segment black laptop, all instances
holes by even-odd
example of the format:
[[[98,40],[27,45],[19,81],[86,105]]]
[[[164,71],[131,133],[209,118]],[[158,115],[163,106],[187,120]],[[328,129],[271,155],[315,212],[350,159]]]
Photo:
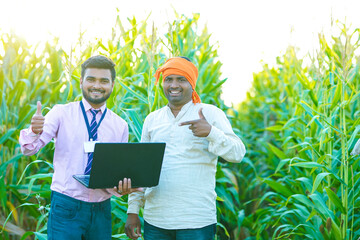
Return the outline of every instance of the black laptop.
[[[125,178],[131,178],[132,188],[141,187],[152,187],[158,185],[166,143],[96,143],[95,146],[91,171],[89,175],[73,175],[74,178],[88,188],[96,189],[97,188],[113,188],[114,186],[118,186],[119,180],[123,180]]]

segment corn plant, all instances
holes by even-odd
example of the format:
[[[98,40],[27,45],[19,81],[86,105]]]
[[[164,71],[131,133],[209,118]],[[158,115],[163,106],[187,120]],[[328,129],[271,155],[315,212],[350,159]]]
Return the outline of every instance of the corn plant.
[[[358,239],[360,235],[359,210],[359,156],[350,157],[349,153],[359,135],[359,90],[358,57],[354,54],[359,45],[359,30],[351,32],[344,25],[340,25],[341,35],[332,37],[332,43],[328,42],[323,35],[319,35],[320,50],[314,56],[310,56],[311,63],[308,67],[297,57],[295,48],[290,47],[284,56],[278,58],[277,67],[270,68],[265,64],[263,71],[255,74],[253,88],[248,94],[247,100],[239,108],[243,114],[239,114],[239,121],[243,120],[245,125],[245,137],[251,149],[249,158],[256,159],[254,175],[263,194],[255,200],[257,207],[246,215],[242,232],[247,236],[253,236],[258,239]]]
[[[3,239],[25,239],[29,238],[46,239],[46,226],[50,203],[50,186],[53,169],[52,162],[54,144],[50,143],[34,156],[26,157],[21,154],[18,142],[19,131],[29,126],[30,120],[36,109],[36,101],[40,100],[45,107],[43,111],[44,116],[55,104],[61,104],[81,99],[80,80],[80,64],[90,56],[97,54],[108,56],[116,63],[117,76],[115,82],[113,93],[108,101],[107,106],[126,120],[130,128],[130,142],[140,141],[142,124],[147,114],[165,105],[166,99],[162,91],[161,84],[155,85],[154,73],[157,67],[164,63],[167,58],[175,56],[188,56],[199,68],[199,78],[197,88],[203,102],[215,104],[226,111],[228,110],[221,99],[221,86],[227,79],[220,79],[222,65],[217,54],[217,47],[210,44],[210,35],[205,28],[199,30],[197,24],[200,15],[195,14],[190,18],[176,13],[176,19],[172,22],[164,24],[168,31],[164,36],[159,36],[156,26],[152,25],[148,34],[147,20],[139,21],[134,17],[127,19],[130,26],[126,29],[118,16],[110,37],[93,39],[86,43],[83,38],[83,33],[79,33],[78,40],[71,49],[64,50],[56,38],[43,44],[31,46],[23,39],[11,33],[1,33],[0,56],[0,86],[1,90],[0,107],[0,152],[1,156],[0,167],[0,194],[1,208],[0,212],[1,234]],[[218,209],[220,213],[236,215],[236,209],[232,207],[232,200],[237,198],[235,193],[238,189],[228,164],[220,163],[218,171],[217,189],[219,193],[219,202]],[[124,233],[124,224],[126,220],[127,198],[114,198],[112,204],[113,239],[127,239]],[[219,216],[219,226],[218,239],[227,239],[231,234],[232,218]]]

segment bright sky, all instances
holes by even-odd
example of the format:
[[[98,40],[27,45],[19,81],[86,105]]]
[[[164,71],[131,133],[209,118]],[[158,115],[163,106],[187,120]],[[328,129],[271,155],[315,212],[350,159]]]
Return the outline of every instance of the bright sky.
[[[153,21],[158,29],[167,28],[166,23],[174,19],[173,7],[179,13],[190,17],[192,13],[200,13],[200,24],[207,24],[213,43],[218,43],[220,60],[223,64],[222,70],[224,78],[229,78],[223,88],[223,98],[227,104],[238,103],[242,101],[251,85],[252,73],[261,70],[261,62],[275,65],[275,58],[283,53],[289,44],[295,45],[300,48],[300,55],[304,56],[307,52],[312,52],[317,45],[317,36],[319,32],[324,32],[327,36],[334,32],[336,28],[331,28],[331,16],[343,22],[351,23],[353,28],[360,27],[359,0],[295,0],[216,0],[136,0],[132,1],[114,0],[64,0],[60,1],[48,0],[0,0],[0,29],[6,32],[10,29],[23,36],[32,44],[41,40],[49,38],[49,32],[59,37],[64,46],[76,43],[80,27],[87,30],[86,35],[89,39],[96,37],[107,37],[114,24],[117,13],[116,7],[120,10],[120,16],[124,23],[127,17],[135,16],[139,20],[145,19],[151,11],[152,15],[149,21]]]

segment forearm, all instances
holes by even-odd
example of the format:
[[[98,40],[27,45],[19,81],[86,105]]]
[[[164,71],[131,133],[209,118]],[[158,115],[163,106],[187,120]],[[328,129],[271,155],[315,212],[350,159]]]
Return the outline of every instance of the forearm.
[[[27,128],[29,129],[24,129],[20,131],[19,141],[20,147],[21,145],[21,150],[24,155],[30,156],[36,154],[45,144],[40,138],[41,135],[39,134],[34,134],[31,129],[31,127]]]
[[[144,205],[145,199],[144,200],[144,195],[145,189],[144,192],[136,192],[129,194],[128,201],[128,208],[127,213],[130,214],[128,213],[138,214],[140,210]]]
[[[229,133],[225,134],[225,133],[214,126],[213,125],[211,131],[207,138],[209,145],[208,150],[212,153],[216,155],[221,157],[227,161],[232,162],[241,162],[246,152],[246,150],[244,145],[240,138],[239,138],[233,133]]]

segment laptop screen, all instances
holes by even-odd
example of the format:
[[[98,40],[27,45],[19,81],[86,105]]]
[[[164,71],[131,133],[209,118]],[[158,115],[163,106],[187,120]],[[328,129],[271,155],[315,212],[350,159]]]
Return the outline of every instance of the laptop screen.
[[[139,187],[152,187],[158,185],[166,143],[96,143],[95,146],[90,178],[89,188],[113,188],[114,186],[118,186],[119,181],[125,178],[131,178],[132,188]]]

